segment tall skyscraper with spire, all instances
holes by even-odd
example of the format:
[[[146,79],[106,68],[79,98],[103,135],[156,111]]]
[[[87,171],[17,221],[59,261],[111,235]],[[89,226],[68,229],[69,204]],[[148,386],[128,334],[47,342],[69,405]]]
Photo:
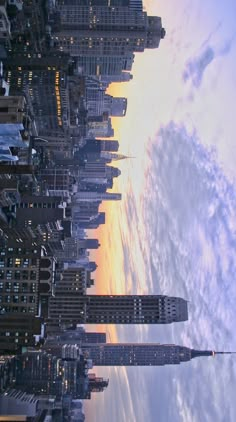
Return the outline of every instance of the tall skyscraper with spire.
[[[106,338],[100,343],[99,339],[104,337],[104,333],[85,332],[82,328],[77,328],[71,336],[72,330],[63,331],[59,336],[49,336],[43,348],[46,352],[59,358],[63,358],[66,356],[70,356],[76,359],[76,354],[73,350],[83,351],[83,355],[85,359],[91,359],[93,366],[160,366],[178,364],[189,361],[194,358],[201,357],[213,357],[219,354],[231,354],[236,352],[217,352],[210,350],[199,350],[173,344],[147,343],[107,343]]]
[[[207,357],[225,353],[228,354],[232,352],[217,352],[205,350],[197,350],[182,346],[176,345],[160,344],[156,343],[150,344],[121,343],[113,344],[103,343],[105,344],[92,344],[84,345],[83,349],[86,357],[92,359],[94,366],[161,366],[175,364],[179,364],[183,362],[187,362],[196,357]]]

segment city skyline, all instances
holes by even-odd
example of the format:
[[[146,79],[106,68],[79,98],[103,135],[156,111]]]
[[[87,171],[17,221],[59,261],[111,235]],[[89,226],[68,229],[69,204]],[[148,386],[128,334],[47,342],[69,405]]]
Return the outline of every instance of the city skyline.
[[[1,238],[0,277],[1,345],[5,352],[28,352],[21,355],[30,373],[45,364],[49,375],[58,377],[55,387],[42,380],[43,390],[61,396],[60,411],[66,411],[73,421],[73,398],[90,398],[90,392],[107,391],[93,395],[93,401],[85,405],[87,418],[96,422],[109,419],[111,413],[118,422],[147,420],[182,421],[234,419],[236,410],[232,404],[236,380],[235,358],[231,356],[208,360],[193,359],[191,365],[174,365],[164,368],[142,369],[141,365],[176,363],[200,356],[213,356],[212,347],[221,350],[235,350],[234,327],[235,323],[234,302],[236,192],[235,187],[234,144],[234,68],[235,64],[234,5],[230,0],[227,8],[208,0],[204,8],[187,0],[181,0],[176,14],[170,1],[146,1],[147,13],[141,13],[142,1],[114,0],[108,5],[105,0],[80,0],[74,5],[69,1],[48,5],[48,28],[39,13],[41,5],[36,5],[30,18],[31,32],[23,22],[16,21],[16,34],[11,42],[10,27],[3,37],[9,58],[3,57],[5,84],[1,91],[3,96],[10,83],[10,96],[1,97],[1,161],[19,161],[15,166],[0,164],[10,174],[1,176]],[[91,373],[88,350],[83,354],[78,346],[71,343],[76,322],[110,323],[104,328],[110,343],[91,345],[95,363],[117,363],[122,368],[110,367],[96,368],[96,375]],[[46,335],[57,336],[67,325],[70,329],[68,346],[62,348],[62,360],[56,360],[42,351]],[[9,357],[2,357],[0,368],[4,383],[15,381]],[[174,308],[152,302],[159,297],[181,298],[180,315],[176,317]],[[187,319],[187,302],[189,310],[189,323],[154,326],[155,322],[168,322]],[[98,341],[97,329],[92,327],[91,340]],[[18,25],[25,28],[24,37],[17,35]],[[93,137],[110,139],[92,142]],[[110,85],[112,75],[118,84]],[[9,403],[16,393],[9,393]],[[159,321],[159,311],[165,314]],[[130,34],[123,36],[129,26]],[[189,393],[189,379],[193,381]],[[166,38],[163,26],[168,28]],[[45,321],[47,332],[42,330]]]
[[[107,233],[100,228],[101,248],[98,252],[97,293],[115,293],[160,291],[167,293],[174,291],[189,300],[190,326],[161,329],[145,328],[132,331],[125,328],[108,328],[112,341],[152,341],[180,343],[180,339],[189,346],[212,348],[219,347],[228,349],[235,348],[233,304],[228,295],[235,297],[234,279],[226,262],[235,263],[234,250],[229,246],[234,240],[232,229],[224,232],[224,225],[234,227],[234,213],[230,211],[235,197],[231,182],[235,180],[234,157],[234,127],[231,109],[224,110],[221,99],[234,108],[234,100],[232,94],[234,83],[233,71],[235,54],[234,27],[232,20],[234,6],[231,1],[226,8],[219,4],[207,3],[205,8],[187,1],[182,1],[177,11],[171,2],[157,2],[145,1],[148,14],[160,13],[167,32],[163,45],[152,57],[146,52],[136,56],[132,72],[134,76],[127,86],[112,86],[112,95],[126,95],[128,99],[128,112],[124,121],[113,120],[116,135],[125,154],[137,156],[133,162],[119,164],[123,173],[116,186],[123,194],[122,204],[118,211],[111,203],[107,215]],[[119,405],[109,408],[108,412],[117,413],[117,421],[124,421],[127,416],[120,409],[129,408],[129,419],[155,421],[156,415],[162,420],[186,421],[203,419],[220,421],[224,413],[230,421],[235,419],[232,392],[235,387],[235,364],[232,358],[226,363],[219,358],[206,364],[194,362],[192,368],[164,368],[156,371],[156,377],[148,369],[140,370],[124,369],[121,373],[111,370],[107,371],[110,381],[108,399],[116,394]],[[104,266],[109,274],[122,268],[127,278],[110,277],[109,287],[103,284]],[[135,90],[142,86],[144,74],[149,75],[150,83],[145,85],[140,98],[135,95]],[[188,397],[188,379],[194,377],[196,385],[192,386],[195,399]],[[213,223],[215,231],[218,226],[222,242],[217,244],[214,240]],[[145,397],[146,409],[138,401],[136,385],[140,385],[139,395]],[[224,220],[217,210],[217,205],[226,211]],[[205,187],[214,182],[216,195]],[[221,395],[214,379],[222,382]],[[170,236],[164,237],[166,222]],[[188,68],[189,78],[184,81],[183,76]],[[94,405],[102,406],[102,397]],[[207,154],[213,148],[213,159]],[[187,168],[186,173],[180,171],[181,166]],[[141,124],[143,114],[147,125]],[[218,268],[222,269],[223,281]],[[201,218],[201,203],[204,214]],[[137,227],[135,232],[128,227]],[[208,388],[201,387],[204,381]],[[197,200],[193,202],[193,191]],[[111,237],[111,226],[115,236]],[[206,104],[209,112],[205,114]],[[132,142],[126,142],[132,136]],[[123,397],[122,390],[128,398]]]
[[[40,351],[47,335],[72,327],[77,323],[165,324],[188,320],[187,303],[183,299],[158,295],[87,295],[87,289],[94,284],[89,274],[96,269],[96,263],[89,261],[88,249],[97,249],[100,245],[96,239],[85,239],[84,228],[93,228],[105,223],[105,213],[99,213],[99,206],[103,200],[121,200],[121,194],[106,191],[113,186],[113,178],[120,175],[120,171],[108,164],[128,157],[117,152],[118,143],[105,141],[92,143],[90,138],[114,136],[110,115],[124,117],[127,111],[127,101],[125,97],[114,97],[105,93],[110,81],[105,78],[114,74],[116,80],[123,80],[121,72],[131,70],[135,51],[157,48],[165,35],[160,16],[147,16],[140,2],[119,2],[114,7],[109,4],[98,5],[95,0],[94,4],[80,5],[47,4],[48,21],[52,25],[49,31],[39,14],[41,3],[32,11],[29,26],[35,26],[35,31],[30,32],[25,28],[23,37],[19,32],[20,18],[16,25],[16,33],[11,42],[10,25],[2,53],[6,88],[2,88],[1,95],[7,94],[1,101],[2,134],[6,140],[2,152],[1,221],[1,272],[0,293],[1,328],[0,345],[2,354],[13,353],[12,358],[2,356],[1,371],[3,375],[1,389],[4,408],[15,399],[16,408],[22,404],[14,388],[37,395],[46,394],[55,394],[61,415],[73,419],[73,399],[90,398],[90,384],[94,385],[94,391],[102,391],[109,383],[90,374],[91,364],[80,351],[78,361],[68,359],[61,361]],[[116,65],[107,73],[97,62],[95,78],[90,67],[81,76],[79,59],[88,57],[91,65],[95,55],[107,65]],[[47,399],[40,411],[49,411],[50,403]],[[19,161],[12,169],[5,161]],[[36,417],[36,406],[28,412]],[[24,5],[22,17],[30,12]],[[6,24],[8,11],[4,9]],[[52,51],[51,56],[46,50],[47,46]],[[29,403],[30,396],[23,398]]]

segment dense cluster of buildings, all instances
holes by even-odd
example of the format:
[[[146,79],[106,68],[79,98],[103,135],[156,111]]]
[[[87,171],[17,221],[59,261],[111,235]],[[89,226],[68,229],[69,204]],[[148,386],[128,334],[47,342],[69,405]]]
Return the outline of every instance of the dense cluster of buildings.
[[[108,381],[90,372],[93,366],[120,365],[154,365],[177,364],[201,355],[208,356],[214,352],[202,352],[174,345],[146,344],[108,344],[105,333],[87,332],[77,324],[165,324],[188,320],[187,303],[184,299],[159,295],[107,295],[94,295],[87,291],[95,284],[92,275],[98,265],[90,260],[89,251],[100,246],[98,239],[88,238],[86,229],[95,229],[105,222],[105,213],[99,210],[103,200],[121,200],[121,194],[112,192],[113,180],[121,174],[114,162],[125,158],[119,151],[119,142],[113,139],[112,116],[125,117],[128,100],[107,95],[107,88],[111,82],[127,82],[132,78],[131,71],[135,53],[148,48],[157,48],[165,33],[160,17],[149,16],[143,11],[142,0],[9,0],[1,2],[0,33],[0,252],[0,412],[16,420],[17,414],[30,421],[58,420],[65,421],[84,421],[81,399],[90,399],[92,392],[102,392],[108,385]]]

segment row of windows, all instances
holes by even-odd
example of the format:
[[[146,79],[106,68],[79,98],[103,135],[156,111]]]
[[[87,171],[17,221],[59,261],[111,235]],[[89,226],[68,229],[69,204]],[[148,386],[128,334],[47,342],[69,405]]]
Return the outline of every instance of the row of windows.
[[[30,266],[36,266],[37,264],[37,259],[35,258],[30,259],[28,258],[6,258],[1,257],[0,260],[0,268],[7,267],[21,267],[26,268]],[[38,252],[37,249],[36,252]]]
[[[6,313],[10,312],[17,313],[30,313],[34,314],[35,312],[35,307],[31,307],[15,306],[0,306],[0,312],[2,313],[6,312]]]
[[[5,256],[8,251],[9,252],[11,252],[15,254],[20,254],[24,255],[27,254],[34,253],[34,254],[38,252],[38,249],[32,249],[30,250],[25,248],[21,248],[15,247],[17,248],[9,247],[7,250],[7,252],[5,251],[1,251],[0,255],[3,256]]]
[[[36,283],[24,283],[13,282],[15,283],[9,282],[0,282],[0,292],[3,292],[5,289],[5,292],[11,292],[11,291],[16,293],[20,292],[25,293],[35,293],[37,289],[37,287]]]
[[[56,208],[56,203],[25,203],[23,202],[19,204],[19,207],[22,208]]]
[[[19,280],[28,280],[28,279],[32,280],[36,280],[37,276],[37,272],[33,270],[29,271],[25,270],[21,271],[17,270],[17,271],[8,270],[4,271],[5,270],[0,270],[0,280],[6,279],[7,280],[14,280],[12,279]]]
[[[26,303],[35,303],[36,301],[36,300],[35,296],[31,296],[23,295],[19,296],[18,294],[15,294],[11,295],[4,295],[6,296],[0,295],[0,302],[13,303],[21,303],[19,302]]]
[[[0,332],[0,337],[5,336],[9,337],[13,336],[20,337],[18,336],[23,336],[28,337],[28,332],[18,332],[12,331],[14,332],[5,331],[7,332]]]
[[[5,343],[6,340],[0,337],[0,343]],[[19,341],[18,337],[17,339],[16,337],[15,340],[12,340],[16,343],[20,342]],[[28,342],[27,338],[26,340],[25,338],[24,343],[27,344]]]

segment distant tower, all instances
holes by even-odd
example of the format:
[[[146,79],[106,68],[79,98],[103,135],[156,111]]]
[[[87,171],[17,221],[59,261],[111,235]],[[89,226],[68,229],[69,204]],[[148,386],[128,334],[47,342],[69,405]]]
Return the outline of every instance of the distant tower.
[[[81,343],[85,344],[90,343],[88,344],[99,343],[106,343],[106,333],[104,332],[88,332],[82,327],[76,327],[75,329],[67,330],[61,333],[59,337],[58,335],[55,343],[55,337],[50,338],[50,337],[47,338],[47,342],[46,343],[47,347],[53,345],[54,347],[56,342],[56,346],[66,344],[79,344]]]
[[[89,249],[98,249],[100,247],[100,243],[99,243],[98,239],[90,239],[86,238],[84,239],[80,239],[79,242],[79,246],[80,248]]]
[[[113,97],[112,100],[111,115],[114,116],[124,116],[126,115],[127,107],[127,99],[125,98]]]
[[[127,99],[123,97],[113,97],[109,95],[105,95],[104,101],[105,100],[104,108],[108,111],[109,115],[114,116],[119,116],[121,117],[126,115],[127,107]]]
[[[76,202],[90,202],[108,200],[121,200],[121,194],[119,193],[107,192],[103,193],[95,192],[78,192],[78,193],[74,195],[76,200]]]

